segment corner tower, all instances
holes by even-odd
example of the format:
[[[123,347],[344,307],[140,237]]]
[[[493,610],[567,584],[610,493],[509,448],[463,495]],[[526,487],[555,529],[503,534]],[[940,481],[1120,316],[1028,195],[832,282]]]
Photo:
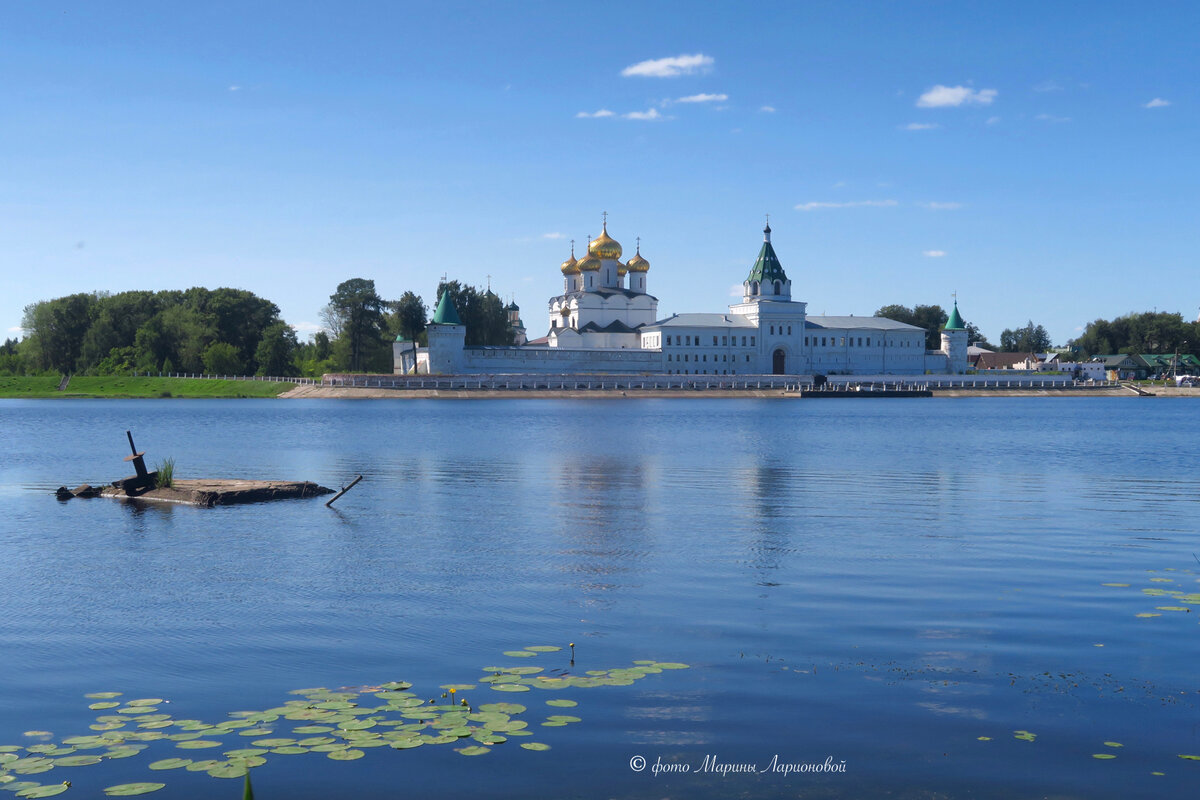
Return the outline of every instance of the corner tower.
[[[954,307],[941,333],[941,350],[947,358],[947,371],[951,374],[962,374],[966,372],[968,360],[967,356],[968,340],[967,330],[957,307],[957,301],[955,298]]]
[[[465,329],[449,296],[449,292],[444,290],[440,298],[434,315],[426,330],[428,343],[428,361],[430,374],[454,374],[461,371],[463,349],[465,344]]]

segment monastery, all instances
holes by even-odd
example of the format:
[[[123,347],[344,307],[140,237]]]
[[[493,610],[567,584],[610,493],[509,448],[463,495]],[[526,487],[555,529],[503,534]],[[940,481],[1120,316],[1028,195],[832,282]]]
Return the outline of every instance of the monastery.
[[[758,255],[742,283],[744,296],[724,313],[684,313],[658,319],[658,299],[648,291],[649,262],[636,247],[634,256],[623,262],[623,246],[609,235],[605,218],[602,233],[590,242],[582,259],[573,255],[561,264],[562,292],[548,301],[547,335],[527,342],[516,303],[508,307],[517,345],[465,347],[465,330],[452,303],[444,293],[427,328],[428,348],[419,348],[409,341],[394,344],[395,374],[697,374],[710,375],[812,374],[870,375],[963,374],[967,368],[967,333],[956,304],[941,335],[941,349],[926,351],[924,329],[881,317],[808,315],[805,302],[792,300],[792,285],[772,245],[770,225],[766,226]]]

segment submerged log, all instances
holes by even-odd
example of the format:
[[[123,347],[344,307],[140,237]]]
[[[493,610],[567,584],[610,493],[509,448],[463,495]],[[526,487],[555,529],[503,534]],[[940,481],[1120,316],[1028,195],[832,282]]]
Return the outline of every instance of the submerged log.
[[[202,479],[175,479],[171,487],[158,488],[143,492],[127,492],[115,485],[103,490],[102,496],[142,501],[171,502],[208,507],[259,502],[284,499],[298,499],[330,494],[332,490],[311,482]]]

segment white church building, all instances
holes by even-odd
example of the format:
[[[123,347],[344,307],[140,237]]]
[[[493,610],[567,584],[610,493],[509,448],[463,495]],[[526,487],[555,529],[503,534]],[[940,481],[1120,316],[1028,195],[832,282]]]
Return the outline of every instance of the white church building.
[[[591,241],[582,259],[573,255],[562,263],[563,292],[549,299],[547,334],[516,347],[465,346],[465,329],[447,295],[441,297],[428,330],[428,348],[395,343],[395,374],[634,374],[729,375],[795,374],[869,375],[963,374],[967,368],[967,333],[956,304],[941,335],[941,350],[926,351],[923,328],[880,317],[807,315],[805,302],[792,300],[792,285],[772,245],[769,224],[757,257],[743,283],[743,297],[725,313],[684,313],[658,319],[658,299],[648,292],[649,261],[640,254],[640,241],[634,256],[622,262],[623,247],[607,233],[606,219],[601,235]],[[515,305],[509,307],[514,319],[519,319]]]

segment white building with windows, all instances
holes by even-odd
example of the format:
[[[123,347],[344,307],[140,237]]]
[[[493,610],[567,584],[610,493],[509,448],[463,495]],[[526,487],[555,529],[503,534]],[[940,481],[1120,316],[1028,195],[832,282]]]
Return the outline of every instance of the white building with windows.
[[[568,374],[674,374],[731,375],[777,374],[900,375],[963,373],[967,370],[967,334],[956,304],[941,335],[940,350],[926,351],[924,329],[886,318],[849,316],[809,316],[804,302],[792,300],[792,285],[773,247],[768,224],[758,256],[743,283],[743,297],[725,313],[688,313],[657,319],[658,299],[647,292],[647,278],[651,263],[640,254],[640,240],[634,256],[624,263],[622,246],[607,233],[606,219],[600,236],[590,241],[583,258],[572,256],[560,266],[564,293],[550,298],[547,336],[512,347],[464,347],[465,329],[444,296],[429,327],[429,347],[416,352],[417,372],[439,374],[515,373]],[[404,360],[397,353],[396,374],[412,369],[411,344]]]

